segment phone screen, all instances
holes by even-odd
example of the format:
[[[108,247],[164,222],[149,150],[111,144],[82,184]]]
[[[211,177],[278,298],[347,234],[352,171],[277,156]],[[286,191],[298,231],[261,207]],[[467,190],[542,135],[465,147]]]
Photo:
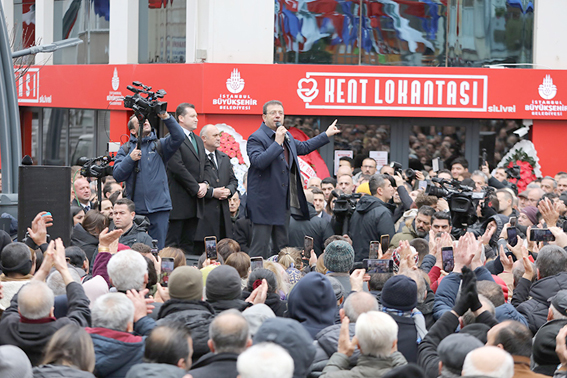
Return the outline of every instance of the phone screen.
[[[452,271],[454,267],[454,263],[453,248],[451,247],[443,247],[442,250],[442,260],[443,270],[446,272],[452,272]]]
[[[425,180],[420,180],[418,184],[418,190],[421,189],[425,190],[427,186],[427,181]]]
[[[305,258],[309,259],[311,256],[311,251],[313,248],[313,238],[308,236],[305,236],[304,239],[304,254]]]
[[[393,260],[389,259],[365,259],[365,266],[368,274],[383,273],[393,273]]]
[[[512,227],[516,227],[517,222],[517,218],[515,217],[510,217],[509,222]]]
[[[544,229],[532,228],[530,234],[530,240],[533,241],[540,242],[540,241],[544,242],[555,241],[555,237],[551,232],[549,229]]]
[[[378,251],[380,244],[378,241],[372,241],[370,242],[369,251],[369,259],[377,259],[378,257]]]
[[[261,257],[252,257],[251,260],[251,271],[255,271],[254,270],[263,268],[263,258]]]
[[[388,250],[388,249],[390,242],[390,235],[386,234],[385,235],[381,235],[381,239],[380,242],[382,250],[382,253],[385,254]]]
[[[168,285],[169,276],[174,269],[174,260],[173,258],[163,257],[161,260],[161,271],[160,284],[165,287],[169,286]]]
[[[217,258],[217,243],[215,235],[210,237],[207,237],[203,240],[205,240],[205,245],[206,255],[208,259],[212,260],[216,260]]]
[[[518,241],[517,236],[517,232],[515,227],[510,227],[508,228],[507,229],[507,236],[508,242],[511,246],[515,246],[516,245]]]

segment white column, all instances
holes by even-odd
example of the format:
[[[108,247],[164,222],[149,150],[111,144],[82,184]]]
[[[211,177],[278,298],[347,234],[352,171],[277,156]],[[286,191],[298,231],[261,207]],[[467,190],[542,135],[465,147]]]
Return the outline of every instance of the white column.
[[[54,13],[54,0],[36,0],[35,7],[35,37],[37,42],[42,45],[53,43]],[[35,65],[41,65],[45,64],[49,65],[53,64],[52,53],[38,53],[35,58]]]
[[[109,64],[134,64],[138,63],[138,47],[139,25],[139,0],[110,0],[110,19],[109,42]]]
[[[196,55],[198,32],[198,27],[199,23],[198,12],[199,7],[198,6],[199,0],[187,0],[186,3],[186,63],[196,63]]]
[[[564,19],[567,12],[567,1],[561,0],[535,0],[534,9],[534,34],[533,63],[555,69],[567,69],[567,50],[565,47],[565,37],[567,34],[567,24]],[[547,68],[537,66],[533,68]]]
[[[6,22],[8,34],[11,35],[14,27],[14,1],[12,0],[0,0],[2,4],[4,14]]]

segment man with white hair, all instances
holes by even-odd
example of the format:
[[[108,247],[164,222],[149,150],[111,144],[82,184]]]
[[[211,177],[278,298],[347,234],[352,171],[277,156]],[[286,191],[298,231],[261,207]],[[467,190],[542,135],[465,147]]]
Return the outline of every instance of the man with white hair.
[[[119,293],[109,293],[97,298],[92,307],[92,328],[86,328],[92,339],[94,345],[96,362],[94,374],[100,378],[124,378],[132,366],[143,362],[145,336],[149,335],[156,325],[154,320],[147,316],[146,302],[144,296],[148,289],[138,292],[130,289],[127,294]]]
[[[238,356],[237,364],[238,378],[292,378],[294,371],[294,361],[286,350],[277,344],[267,342],[254,345]]]
[[[37,366],[41,361],[44,348],[55,332],[69,323],[75,323],[82,327],[89,326],[91,315],[89,308],[89,300],[86,295],[81,284],[74,281],[69,271],[65,256],[65,249],[61,240],[57,240],[50,243],[44,255],[44,259],[40,268],[35,274],[32,280],[26,285],[12,298],[10,306],[4,311],[0,325],[0,345],[13,345],[22,349],[30,359],[32,365]],[[44,281],[49,274],[53,265],[60,274],[65,284],[68,303],[67,315],[58,319],[54,319],[54,294]]]
[[[462,376],[477,376],[501,378],[512,378],[514,375],[514,362],[511,355],[502,349],[494,346],[486,346],[484,347],[478,348],[468,353],[463,364]]]
[[[107,269],[111,284],[120,292],[125,293],[129,290],[135,290],[139,291],[145,288],[148,281],[148,273],[147,262],[140,253],[132,250],[123,250],[113,255],[108,262]]]
[[[322,373],[321,377],[331,378],[336,377],[354,378],[381,377],[395,367],[407,364],[406,358],[397,350],[398,336],[398,326],[391,316],[385,313],[377,311],[371,311],[361,314],[358,318],[355,329],[355,336],[351,341],[348,333],[349,319],[343,317],[337,352],[333,354]],[[356,366],[349,370],[350,366],[349,360],[357,346],[361,354],[358,360]]]
[[[232,223],[228,200],[237,191],[238,181],[234,173],[230,157],[226,154],[218,150],[220,146],[220,131],[216,126],[209,124],[203,127],[200,134],[203,141],[206,156],[210,163],[210,170],[205,170],[205,179],[209,184],[212,189],[208,191],[205,197],[205,201],[203,217],[199,219],[197,230],[195,234],[195,240],[202,242],[205,236],[216,236],[218,240],[228,237],[232,238]]]

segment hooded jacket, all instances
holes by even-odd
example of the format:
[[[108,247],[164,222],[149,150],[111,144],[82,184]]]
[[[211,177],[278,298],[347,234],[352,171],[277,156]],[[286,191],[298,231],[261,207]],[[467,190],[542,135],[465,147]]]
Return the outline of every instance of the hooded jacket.
[[[191,331],[191,335],[193,342],[193,359],[196,360],[202,356],[210,352],[207,343],[209,336],[209,326],[215,315],[215,309],[208,303],[203,301],[191,300],[170,299],[163,304],[158,314],[158,325],[164,322],[162,319],[177,321],[181,322]]]
[[[317,212],[312,204],[308,202],[309,216],[310,220],[304,220],[297,216],[290,216],[289,233],[289,246],[303,249],[305,235],[314,238],[313,247],[314,250],[318,257],[323,252],[325,240],[334,234],[331,223],[322,218],[317,216]]]
[[[316,349],[316,352],[312,368],[312,374],[317,375],[321,374],[331,356],[337,351],[339,338],[340,334],[341,324],[335,324],[324,329],[316,335],[314,344]],[[349,359],[351,368],[355,366],[360,356],[360,351],[357,347]],[[356,323],[349,323],[349,335],[351,339],[355,336],[355,331]]]
[[[88,233],[83,227],[80,222],[73,227],[71,238],[71,245],[79,247],[84,251],[90,263],[94,262],[94,259],[96,255],[99,242],[99,239],[95,236]]]
[[[557,294],[559,290],[567,289],[567,272],[563,272],[556,275],[543,278],[537,281],[532,285],[530,281],[524,278],[521,279],[514,291],[512,299],[512,305],[516,306],[517,311],[526,318],[530,329],[534,335],[537,333],[538,329],[546,323],[549,306],[548,299]],[[526,300],[529,296],[530,300]]]
[[[395,232],[394,227],[394,223],[392,218],[393,206],[385,203],[377,197],[367,195],[362,197],[358,202],[349,224],[349,235],[353,242],[353,247],[355,251],[355,262],[359,262],[368,257],[370,241],[376,240],[380,240],[381,235],[389,234],[392,239]]]
[[[36,378],[95,378],[94,374],[73,367],[62,365],[43,365],[33,368],[33,377]]]
[[[518,312],[514,306],[509,303],[504,303],[504,304],[495,308],[495,317],[499,322],[503,322],[507,320],[512,320],[517,321],[523,324],[527,327],[529,326],[527,321],[525,317]]]
[[[393,238],[392,238],[389,246],[392,247],[396,247],[398,246],[400,241],[405,240],[410,241],[414,239],[419,238],[415,230],[415,221],[416,220],[412,221],[411,226],[408,227],[408,225],[404,225],[401,232],[400,233],[396,233]]]
[[[129,247],[136,243],[142,243],[147,245],[151,247],[152,245],[152,240],[151,236],[147,233],[145,229],[144,229],[134,222],[132,222],[132,227],[120,236],[119,243],[123,244]]]
[[[193,364],[189,374],[194,378],[205,378],[214,377],[233,378],[237,378],[238,374],[237,368],[236,366],[238,354],[232,353],[208,353],[200,358],[197,362]]]
[[[293,378],[303,378],[307,377],[312,365],[315,354],[315,348],[312,342],[312,338],[296,320],[281,318],[272,318],[265,321],[258,331],[254,340],[254,344],[265,342],[272,342],[286,349],[294,362],[294,369]]]
[[[338,310],[336,299],[330,280],[320,273],[314,272],[310,272],[295,285],[288,297],[288,313],[289,317],[298,321],[302,324],[312,337],[314,338],[318,332],[327,327],[334,324],[335,316]]]
[[[158,139],[154,132],[147,136],[142,138],[141,146],[142,156],[138,164],[139,172],[134,175],[135,162],[131,158],[129,153],[137,143],[137,138],[131,134],[129,142],[131,147],[127,154],[125,148],[120,148],[116,156],[113,171],[113,176],[117,182],[126,182],[125,188],[128,198],[132,198],[132,190],[135,176],[136,176],[136,184],[134,196],[136,214],[147,214],[162,211],[170,211],[172,207],[165,164],[179,148],[185,139],[185,135],[181,126],[171,116],[163,122],[169,131],[169,135],[160,139],[162,154],[157,152],[157,143]]]
[[[157,363],[142,363],[132,367],[128,373],[127,372],[126,378],[181,378],[185,376],[187,372],[176,366],[167,364]]]
[[[129,333],[116,331],[104,328],[86,328],[87,332],[91,335],[94,347],[96,359],[95,373],[98,378],[124,378],[132,366],[142,363],[145,346],[145,341],[143,337],[139,336],[135,336]]]

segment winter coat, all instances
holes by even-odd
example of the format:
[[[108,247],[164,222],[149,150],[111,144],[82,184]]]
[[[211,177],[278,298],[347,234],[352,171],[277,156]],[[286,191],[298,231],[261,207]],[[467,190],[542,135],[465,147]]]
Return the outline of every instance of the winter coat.
[[[187,372],[176,366],[168,364],[160,363],[143,363],[134,366],[130,369],[125,378],[181,378],[185,376]]]
[[[241,312],[252,305],[252,304],[241,299],[237,299],[225,300],[220,300],[212,302],[208,300],[208,303],[214,308],[216,315],[226,310],[231,309],[235,309]]]
[[[321,374],[331,356],[337,351],[339,338],[340,334],[341,324],[335,324],[324,329],[315,336],[314,346],[315,344],[316,351],[311,374],[313,376],[317,376]],[[351,367],[355,366],[360,356],[360,351],[357,347],[353,353],[353,355],[348,359]],[[356,323],[349,323],[349,332],[351,340],[355,335],[355,331]]]
[[[12,298],[10,306],[3,313],[1,322],[0,345],[5,345],[7,344],[17,346],[25,352],[33,366],[39,365],[45,347],[55,332],[70,323],[74,323],[82,327],[87,327],[91,321],[91,313],[89,307],[89,301],[80,283],[72,282],[67,285],[66,289],[68,301],[68,307],[67,316],[59,319],[41,319],[47,321],[43,323],[35,321],[23,322],[18,311],[18,296],[17,294]]]
[[[384,358],[365,355],[360,356],[356,366],[349,370],[349,360],[346,355],[336,352],[332,356],[320,377],[331,378],[380,378],[395,367],[407,364],[407,362],[400,352],[394,352],[391,356]]]
[[[210,352],[207,342],[209,338],[209,326],[215,315],[215,309],[208,303],[203,301],[189,300],[170,299],[163,304],[158,315],[158,325],[164,322],[162,319],[177,321],[184,323],[186,327],[190,330],[193,343],[193,360],[197,360],[204,355]]]
[[[133,135],[130,136],[128,154],[124,148],[120,148],[116,156],[113,171],[113,175],[117,182],[125,182],[125,192],[128,198],[132,198],[132,192],[134,181],[136,175],[136,184],[134,196],[136,214],[147,214],[162,211],[170,211],[172,207],[166,171],[166,163],[180,147],[185,138],[185,133],[181,127],[171,115],[164,123],[169,131],[167,136],[159,139],[161,146],[161,155],[158,151],[158,139],[154,132],[142,139],[141,145],[142,157],[138,162],[139,173],[134,174],[135,163],[130,156],[131,151],[136,147],[138,139]]]
[[[84,229],[80,223],[79,223],[73,227],[71,238],[71,245],[79,247],[84,251],[91,265],[94,261],[95,256],[98,248],[99,241],[98,237],[94,236],[90,234]]]
[[[495,317],[499,322],[503,322],[507,320],[512,320],[517,321],[523,324],[528,328],[529,325],[525,317],[517,311],[517,309],[512,305],[508,303],[504,303],[504,304],[495,308]]]
[[[152,245],[152,237],[142,228],[133,222],[132,227],[121,235],[119,239],[119,243],[123,244],[129,247],[136,243],[142,243],[151,247]]]
[[[97,378],[124,378],[132,366],[142,363],[145,346],[145,338],[156,325],[154,321],[147,316],[142,318],[134,324],[134,333],[145,336],[138,336],[126,332],[122,332],[104,328],[85,328],[90,335],[94,346],[96,362],[94,371]]]
[[[305,236],[309,236],[313,238],[313,248],[317,256],[321,255],[324,249],[324,243],[327,238],[334,235],[333,230],[329,222],[318,216],[316,211],[312,204],[308,203],[309,214],[310,220],[298,219],[293,214],[290,218],[289,231],[289,246],[303,249]]]
[[[33,368],[33,378],[96,378],[92,373],[81,370],[77,368],[63,365],[40,365],[40,366]]]
[[[400,241],[404,241],[405,240],[410,241],[419,237],[416,232],[415,229],[415,221],[411,222],[411,227],[404,225],[402,229],[402,232],[398,233],[397,232],[391,240],[389,247],[392,248],[392,247],[397,248],[399,244]]]
[[[287,301],[281,299],[279,294],[275,293],[267,293],[267,297],[265,303],[274,313],[278,317],[283,317],[285,312],[287,309]],[[242,291],[242,298],[245,299],[249,297],[251,293],[248,291]],[[247,286],[247,281],[246,284]]]
[[[541,326],[546,323],[549,304],[547,300],[556,294],[560,290],[567,289],[567,272],[563,272],[556,275],[543,278],[537,281],[532,285],[530,281],[524,278],[521,279],[514,291],[512,299],[512,305],[516,306],[517,311],[526,318],[530,329],[534,335]]]
[[[29,274],[21,278],[11,278],[4,275],[6,274],[0,274],[0,282],[2,286],[3,297],[0,300],[0,313],[9,307],[11,299],[18,293],[22,286],[28,283],[33,277],[33,275]]]
[[[217,354],[209,353],[200,358],[198,361],[193,364],[189,374],[194,378],[207,378],[212,377],[235,378],[239,375],[236,366],[238,354],[232,353],[221,353]]]
[[[359,262],[364,259],[368,258],[370,241],[380,240],[381,235],[389,234],[392,239],[394,235],[394,225],[392,217],[393,206],[385,203],[377,197],[371,196],[364,196],[357,202],[356,209],[351,218],[349,225],[349,235],[353,242],[353,247],[355,251],[355,262]]]

